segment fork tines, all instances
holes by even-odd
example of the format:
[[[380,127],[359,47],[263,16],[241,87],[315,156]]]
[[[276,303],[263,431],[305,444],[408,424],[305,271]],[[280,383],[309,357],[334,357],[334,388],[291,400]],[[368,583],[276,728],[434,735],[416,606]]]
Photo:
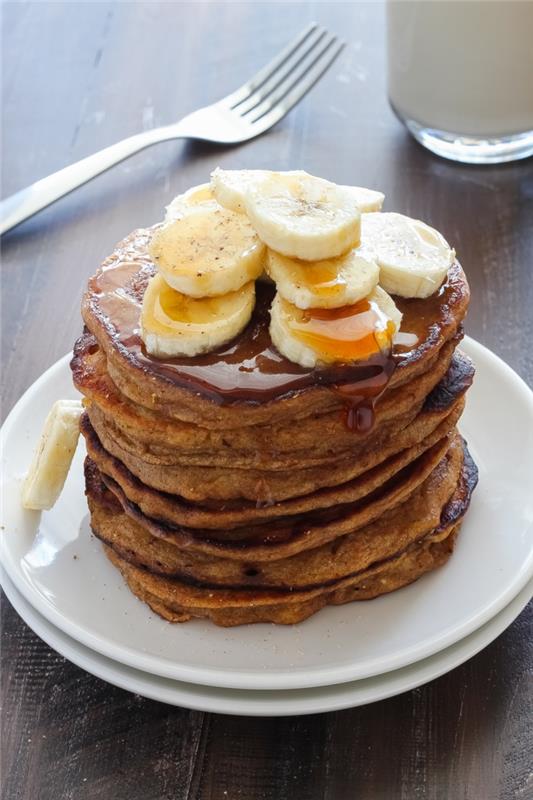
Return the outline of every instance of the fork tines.
[[[279,119],[283,116],[307,93],[334,61],[346,44],[330,33],[322,26],[312,23],[269,63],[240,88],[226,98],[229,108],[252,124],[260,120],[266,122],[265,115],[274,115]],[[274,123],[269,119],[269,125]]]

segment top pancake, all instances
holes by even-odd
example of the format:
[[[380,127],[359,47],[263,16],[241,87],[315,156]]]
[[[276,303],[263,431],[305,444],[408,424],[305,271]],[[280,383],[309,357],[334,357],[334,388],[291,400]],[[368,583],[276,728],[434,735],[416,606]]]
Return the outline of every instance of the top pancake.
[[[90,281],[82,305],[83,320],[105,354],[108,373],[119,390],[133,402],[166,416],[212,428],[235,428],[236,410],[240,426],[270,423],[290,417],[294,419],[343,408],[344,401],[330,386],[357,385],[385,369],[390,377],[388,388],[397,387],[430,369],[444,343],[456,336],[468,305],[469,291],[464,273],[457,261],[451,268],[446,281],[438,292],[426,300],[394,298],[404,316],[401,331],[417,336],[417,344],[411,348],[396,344],[387,365],[380,356],[352,365],[306,369],[283,358],[273,346],[268,333],[269,309],[273,289],[258,283],[256,309],[247,328],[228,345],[208,354],[191,358],[158,359],[147,355],[140,336],[139,321],[142,299],[149,279],[156,272],[147,250],[153,229],[140,229],[121,242]],[[83,388],[83,363],[73,362],[75,382]]]

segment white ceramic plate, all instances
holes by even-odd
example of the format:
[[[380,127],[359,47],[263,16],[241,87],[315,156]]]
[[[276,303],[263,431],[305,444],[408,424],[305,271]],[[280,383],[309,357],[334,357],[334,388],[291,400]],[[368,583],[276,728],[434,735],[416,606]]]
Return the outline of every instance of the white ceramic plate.
[[[274,691],[259,691],[217,688],[186,683],[151,675],[116,662],[89,649],[60,631],[31,607],[4,574],[2,578],[2,586],[14,608],[35,633],[60,654],[92,674],[114,685],[148,698],[169,704],[208,712],[249,716],[283,716],[321,713],[363,705],[385,699],[417,687],[444,674],[473,656],[495,639],[518,616],[529,600],[533,591],[533,583],[528,584],[509,604],[486,624],[454,645],[413,665],[375,677],[323,687],[298,690]]]
[[[201,620],[173,626],[161,620],[131,594],[89,533],[83,489],[81,445],[62,495],[53,510],[42,515],[22,510],[19,500],[21,482],[51,403],[59,397],[74,397],[66,358],[57,363],[30,388],[12,411],[2,430],[4,467],[2,535],[0,539],[0,558],[10,578],[27,601],[51,623],[87,647],[126,665],[156,675],[197,684],[240,689],[300,689],[371,677],[422,660],[460,640],[492,618],[516,596],[533,575],[533,496],[529,487],[533,468],[533,395],[520,378],[495,355],[470,339],[463,346],[476,362],[478,372],[461,426],[480,470],[480,480],[454,554],[447,565],[404,589],[372,601],[328,608],[298,626],[255,625],[223,630]]]

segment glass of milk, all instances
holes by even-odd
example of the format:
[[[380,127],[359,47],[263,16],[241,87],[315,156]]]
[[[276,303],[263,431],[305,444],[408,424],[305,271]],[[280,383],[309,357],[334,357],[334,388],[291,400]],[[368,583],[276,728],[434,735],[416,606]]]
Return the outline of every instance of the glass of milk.
[[[389,99],[394,111],[419,142],[438,155],[466,163],[496,163],[524,158],[533,154],[533,2],[529,0],[387,0],[388,73]]]

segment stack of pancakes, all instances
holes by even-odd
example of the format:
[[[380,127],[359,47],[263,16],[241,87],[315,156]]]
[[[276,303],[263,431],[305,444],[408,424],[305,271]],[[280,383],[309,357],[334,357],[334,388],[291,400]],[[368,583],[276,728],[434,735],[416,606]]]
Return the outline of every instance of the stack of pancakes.
[[[74,382],[86,398],[81,427],[87,446],[85,474],[92,530],[133,591],[155,611],[172,622],[205,616],[223,627],[254,622],[296,623],[327,605],[372,598],[407,584],[447,561],[477,478],[477,470],[456,427],[473,374],[472,363],[457,350],[469,298],[468,284],[457,261],[439,291],[427,299],[394,299],[403,314],[402,330],[388,359],[353,365],[307,369],[285,360],[272,346],[268,332],[268,312],[274,291],[258,283],[256,308],[249,326],[231,344],[205,356],[160,360],[147,355],[139,333],[139,316],[146,284],[155,271],[148,252],[151,230],[138,230],[120,244],[89,283],[82,310],[86,329],[76,344],[72,366]],[[378,392],[372,388],[385,374],[387,379]]]

